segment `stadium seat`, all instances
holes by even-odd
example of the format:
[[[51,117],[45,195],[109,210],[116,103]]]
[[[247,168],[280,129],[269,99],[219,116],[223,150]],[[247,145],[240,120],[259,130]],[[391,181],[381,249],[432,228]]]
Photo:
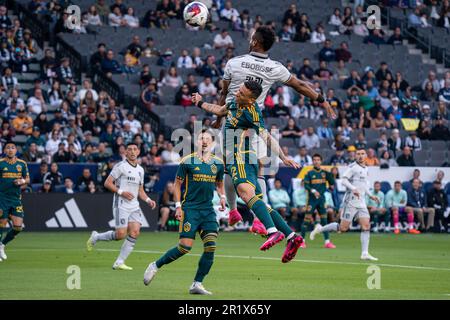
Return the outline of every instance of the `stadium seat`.
[[[381,191],[386,194],[388,191],[392,189],[390,183],[386,181],[382,181],[381,184]]]

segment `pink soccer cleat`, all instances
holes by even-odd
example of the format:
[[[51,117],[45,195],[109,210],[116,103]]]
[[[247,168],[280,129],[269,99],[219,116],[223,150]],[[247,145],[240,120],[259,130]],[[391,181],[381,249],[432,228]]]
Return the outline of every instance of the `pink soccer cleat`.
[[[234,209],[229,212],[229,217],[228,222],[229,226],[233,226],[238,223],[238,222],[242,220],[242,216],[241,215],[237,209]]]
[[[335,249],[337,247],[331,242],[329,242],[325,244],[324,247],[325,248],[331,249]]]
[[[305,249],[307,248],[306,242],[307,241],[303,240],[300,246],[300,248]]]
[[[264,236],[268,235],[267,234],[267,231],[265,227],[261,221],[257,218],[255,217],[253,221],[253,223],[250,229],[251,232],[254,233]]]
[[[277,231],[277,232],[271,234],[268,238],[263,244],[260,248],[261,251],[265,251],[269,249],[284,239],[286,237],[281,232]]]
[[[298,250],[301,246],[304,241],[302,237],[298,235],[288,241],[286,248],[282,257],[282,263],[286,263],[294,259],[296,255]]]

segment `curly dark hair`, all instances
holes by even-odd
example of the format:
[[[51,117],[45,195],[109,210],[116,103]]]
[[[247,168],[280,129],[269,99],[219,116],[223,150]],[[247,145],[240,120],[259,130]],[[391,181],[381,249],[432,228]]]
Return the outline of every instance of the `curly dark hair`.
[[[254,38],[259,42],[264,50],[267,51],[272,47],[275,41],[275,33],[273,30],[270,26],[262,26],[257,28],[254,34]]]
[[[252,93],[253,98],[257,99],[261,94],[262,92],[262,87],[258,82],[251,80],[249,80],[244,82],[245,87],[251,91]]]

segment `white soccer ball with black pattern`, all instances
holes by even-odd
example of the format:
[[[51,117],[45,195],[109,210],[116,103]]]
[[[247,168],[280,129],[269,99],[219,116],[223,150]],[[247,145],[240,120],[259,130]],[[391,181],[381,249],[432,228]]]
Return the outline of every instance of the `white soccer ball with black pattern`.
[[[189,3],[184,9],[183,16],[185,22],[191,26],[196,27],[204,27],[208,20],[209,11],[205,4],[202,3],[197,1],[196,1]]]

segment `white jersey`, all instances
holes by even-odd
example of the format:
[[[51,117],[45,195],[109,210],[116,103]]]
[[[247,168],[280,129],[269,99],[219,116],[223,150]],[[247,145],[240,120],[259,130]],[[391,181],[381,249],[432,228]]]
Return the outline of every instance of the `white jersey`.
[[[264,107],[264,102],[268,91],[274,83],[279,82],[285,83],[291,78],[291,74],[287,68],[279,62],[270,59],[267,54],[253,52],[243,55],[230,59],[227,63],[224,71],[223,80],[230,81],[226,102],[229,103],[235,95],[240,86],[246,81],[251,80],[256,81],[262,85],[262,93],[257,100],[258,105],[262,110]]]
[[[362,166],[356,162],[354,162],[349,165],[347,169],[344,173],[342,177],[342,183],[347,189],[344,199],[344,205],[349,205],[356,208],[365,208],[366,206],[365,196],[369,193],[368,168],[367,166]],[[359,197],[357,197],[351,192],[356,189],[359,193]]]
[[[114,203],[113,207],[128,210],[134,210],[139,208],[138,194],[139,192],[140,186],[144,184],[144,169],[138,164],[135,166],[131,165],[127,160],[123,160],[115,165],[112,170],[110,174],[114,179],[116,187],[124,191],[130,192],[133,196],[133,200],[128,200],[123,197],[119,196],[118,193],[114,194]]]

